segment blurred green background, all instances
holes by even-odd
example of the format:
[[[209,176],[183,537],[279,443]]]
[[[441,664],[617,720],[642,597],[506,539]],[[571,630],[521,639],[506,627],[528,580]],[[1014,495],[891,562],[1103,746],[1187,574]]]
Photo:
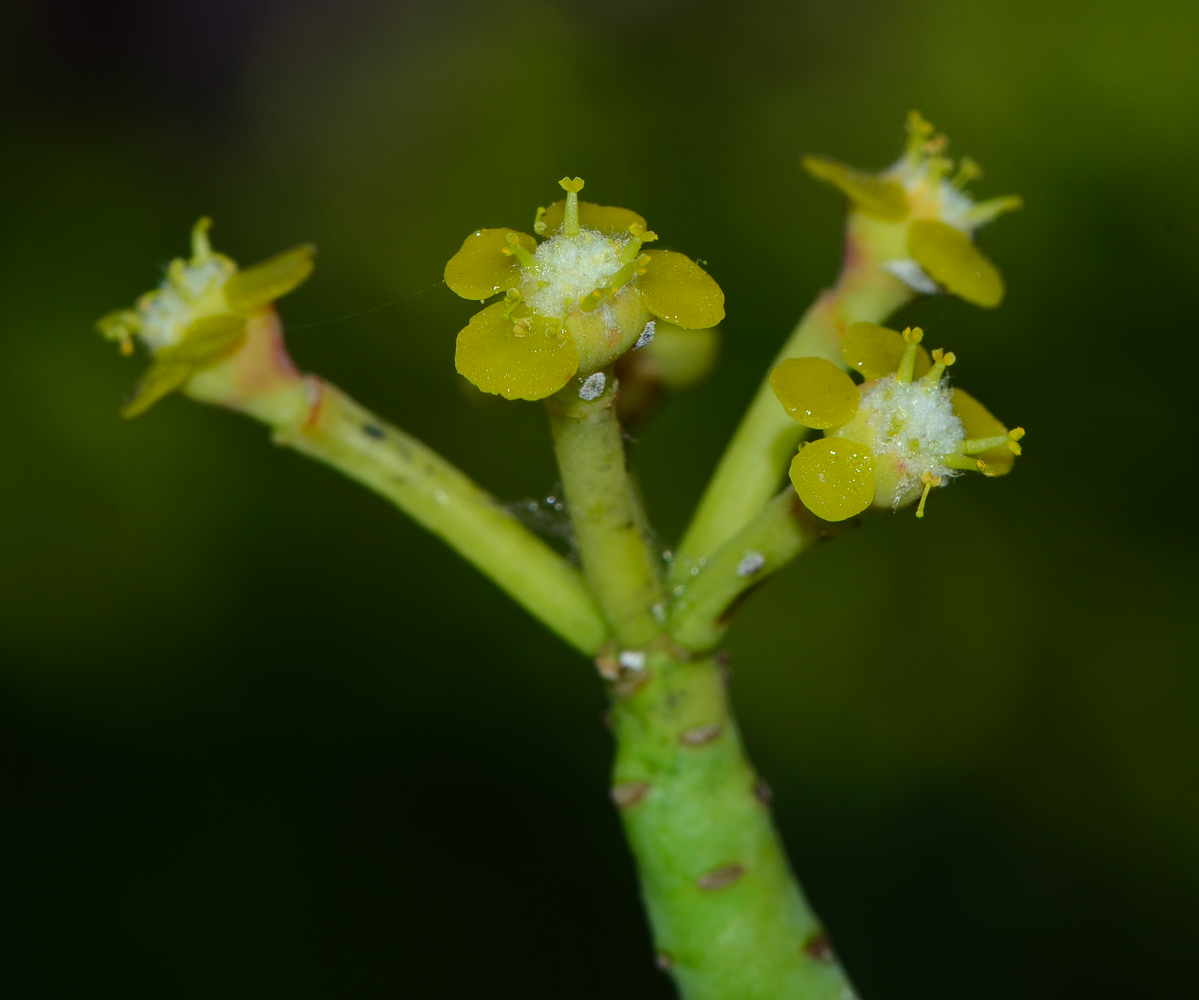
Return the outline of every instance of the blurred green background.
[[[0,10],[0,778],[4,996],[665,998],[605,785],[611,749],[594,671],[378,498],[271,444],[258,425],[175,397],[130,424],[116,410],[141,369],[92,333],[94,319],[152,286],[200,213],[215,216],[215,244],[245,264],[305,239],[321,246],[315,278],[282,305],[295,358],[441,450],[506,501],[546,495],[555,481],[543,416],[536,404],[477,409],[456,385],[453,337],[475,308],[440,285],[443,263],[476,226],[527,226],[565,172],[585,176],[589,198],[642,211],[668,246],[705,260],[729,298],[721,372],[642,428],[632,455],[665,543],[672,542],[777,344],[839,264],[842,202],[798,170],[804,151],[880,168],[899,154],[905,112],[917,107],[987,168],[979,196],[1020,192],[1028,207],[982,235],[1011,292],[994,313],[938,297],[903,313],[961,358],[953,373],[1007,422],[1028,427],[1025,457],[1007,480],[964,480],[932,499],[928,518],[880,516],[793,567],[745,608],[730,635],[736,703],[801,878],[866,998],[1178,996],[1199,978],[1199,698],[1193,460],[1187,456],[1197,343],[1187,305],[1199,271],[1199,6],[1185,0],[831,2],[387,3],[382,0],[218,0],[192,5],[134,0],[8,0]]]

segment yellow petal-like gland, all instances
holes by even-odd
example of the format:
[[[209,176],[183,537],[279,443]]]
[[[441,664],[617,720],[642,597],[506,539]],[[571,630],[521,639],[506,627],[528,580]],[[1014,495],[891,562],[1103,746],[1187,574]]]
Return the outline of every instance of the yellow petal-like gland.
[[[673,391],[679,391],[690,387],[700,382],[715,368],[719,354],[720,334],[718,329],[685,330],[659,320],[653,341],[636,353],[644,352],[654,361],[657,373],[665,387]]]
[[[120,412],[122,417],[130,419],[142,414],[162,398],[181,387],[194,373],[197,367],[194,363],[185,361],[165,361],[156,357],[125,402]]]
[[[872,381],[897,371],[906,346],[901,333],[871,322],[857,322],[848,327],[843,337],[841,347],[842,355],[850,368],[860,373],[866,381]],[[922,347],[918,347],[913,377],[921,377],[929,371],[932,363],[929,353]]]
[[[162,363],[186,363],[201,368],[216,364],[234,352],[245,341],[248,317],[223,313],[203,317],[196,320],[188,326],[178,344],[160,349],[155,358]]]
[[[908,199],[902,185],[895,181],[887,180],[838,162],[819,157],[805,156],[802,160],[803,167],[816,179],[832,184],[844,193],[853,203],[856,208],[866,214],[883,221],[897,222],[906,219],[910,210]]]
[[[578,370],[579,354],[573,338],[539,315],[529,314],[522,318],[529,326],[519,337],[515,331],[513,319],[504,317],[505,303],[497,302],[474,315],[467,326],[458,334],[454,364],[458,371],[481,390],[511,399],[535,400],[547,397],[562,388]]]
[[[818,429],[838,428],[853,418],[859,407],[859,395],[857,387],[848,375],[826,359],[814,357],[787,358],[771,371],[769,381],[772,389],[790,417],[803,425]]]
[[[520,284],[521,269],[516,257],[503,252],[508,245],[508,235],[515,234],[521,246],[531,253],[536,250],[536,242],[533,237],[505,228],[479,229],[467,237],[461,248],[446,265],[444,279],[449,288],[463,298],[482,300]]]
[[[611,237],[628,236],[630,226],[635,225],[646,228],[646,220],[636,212],[620,207],[600,205],[582,201],[578,202],[580,227],[594,230]],[[565,210],[565,200],[560,200],[549,206],[538,220],[544,228],[539,231],[540,236],[549,237],[559,232],[563,222]]]
[[[637,284],[647,308],[657,317],[685,329],[702,329],[714,327],[724,319],[724,294],[716,282],[701,268],[686,256],[670,251],[649,251],[645,273],[638,277]]]
[[[236,273],[227,280],[224,287],[226,302],[232,312],[251,312],[269,304],[292,291],[305,281],[313,271],[316,247],[311,244],[303,244],[275,256],[259,264]]]
[[[790,468],[790,478],[802,502],[817,516],[828,521],[840,521],[858,514],[870,506],[875,494],[874,456],[866,446],[837,437],[825,437],[812,442],[801,449],[792,461]]]
[[[1005,435],[1009,429],[991,414],[983,404],[960,388],[954,387],[951,401],[954,412],[962,422],[967,438],[982,438]],[[984,462],[989,473],[996,476],[1007,474],[1014,466],[1015,456],[1007,447],[1002,446],[971,456]]]
[[[908,241],[909,252],[933,279],[958,296],[974,304],[988,308],[998,306],[1004,297],[1004,287],[1001,275],[989,259],[981,253],[966,234],[955,228],[937,220],[923,219],[913,222],[909,228]]]

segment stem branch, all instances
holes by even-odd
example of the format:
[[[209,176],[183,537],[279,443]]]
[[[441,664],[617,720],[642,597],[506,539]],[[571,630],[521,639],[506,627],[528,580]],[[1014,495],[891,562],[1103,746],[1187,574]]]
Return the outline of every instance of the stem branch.
[[[743,528],[778,489],[784,471],[806,430],[786,415],[765,378],[725,451],[699,505],[685,537],[676,550],[670,583],[684,583],[692,567]],[[872,230],[879,225],[855,212],[848,225],[846,258],[835,288],[822,292],[801,319],[770,367],[789,357],[818,356],[845,367],[840,351],[840,339],[849,324],[859,321],[880,322],[912,298],[912,292],[896,278],[881,268],[870,250]]]
[[[615,415],[616,381],[609,373],[607,390],[592,402],[579,398],[575,383],[546,400],[556,455],[586,579],[619,642],[628,647],[645,647],[663,632],[665,604],[656,558],[641,529],[640,518],[627,471],[621,427]]]
[[[442,539],[559,636],[586,655],[594,655],[610,632],[581,575],[553,550],[529,532],[480,487],[427,446],[375,416],[332,385],[309,377],[308,383],[319,387],[319,398],[305,421],[276,427],[275,441],[327,464],[386,498],[425,528]]]
[[[814,542],[829,534],[829,526],[809,515],[789,485],[778,494],[739,532],[721,547],[702,566],[693,566],[690,581],[676,585],[669,623],[671,637],[692,651],[703,652],[712,649],[721,641],[735,607],[746,593],[795,558]]]

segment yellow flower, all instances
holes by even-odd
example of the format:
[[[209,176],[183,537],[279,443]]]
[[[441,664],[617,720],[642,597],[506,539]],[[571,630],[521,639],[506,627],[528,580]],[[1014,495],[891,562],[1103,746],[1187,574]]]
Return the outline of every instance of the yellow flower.
[[[818,516],[831,522],[848,518],[870,507],[895,510],[919,502],[917,517],[922,517],[929,491],[965,470],[976,470],[992,476],[1009,473],[1019,452],[1023,429],[1009,430],[963,390],[950,388],[941,377],[956,358],[937,349],[930,356],[920,345],[922,331],[910,329],[901,334],[869,322],[850,325],[841,344],[845,363],[868,380],[859,386],[835,364],[819,357],[787,358],[770,373],[770,384],[791,418],[809,427],[824,430],[826,436],[801,447],[790,466],[791,479],[803,503]]]
[[[212,250],[208,237],[211,220],[202,217],[192,231],[192,258],[171,260],[159,288],[140,297],[134,309],[117,310],[100,319],[96,327],[108,339],[118,342],[123,354],[132,354],[135,336],[152,355],[153,362],[121,409],[124,417],[138,416],[168,393],[185,387],[194,376],[215,366],[236,353],[245,342],[251,323],[271,310],[275,300],[299,286],[312,273],[315,248],[305,243],[244,271],[229,258]]]
[[[955,174],[953,161],[943,156],[948,140],[942,135],[933,135],[933,126],[913,111],[908,120],[909,141],[905,154],[896,164],[876,175],[822,157],[805,157],[802,164],[815,177],[839,188],[850,200],[850,228],[852,241],[867,246],[879,265],[916,292],[929,295],[944,290],[982,307],[997,307],[1004,295],[1003,279],[994,264],[971,242],[977,229],[1006,211],[1021,207],[1021,198],[1010,195],[976,203],[965,193],[966,184],[981,175],[981,168],[969,157],[962,158]]]
[[[669,251],[643,251],[643,245],[657,239],[640,215],[626,209],[579,202],[582,179],[560,181],[567,198],[537,212],[534,229],[540,239],[508,229],[480,229],[470,235],[445,268],[445,282],[458,296],[483,301],[502,292],[506,296],[475,315],[457,337],[456,369],[481,390],[509,398],[540,399],[559,391],[574,377],[586,379],[653,334],[654,323],[660,320],[685,329],[711,329],[724,318],[723,294],[714,280],[688,257]]]

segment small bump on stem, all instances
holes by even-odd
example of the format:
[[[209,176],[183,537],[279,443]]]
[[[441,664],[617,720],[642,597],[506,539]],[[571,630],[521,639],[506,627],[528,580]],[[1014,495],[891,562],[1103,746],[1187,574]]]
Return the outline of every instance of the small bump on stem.
[[[715,869],[700,876],[696,881],[697,886],[702,890],[708,892],[715,892],[731,886],[740,880],[745,872],[744,866],[739,864],[731,864]]]
[[[626,810],[636,805],[648,794],[651,786],[645,782],[630,782],[614,785],[609,792],[613,801],[619,810]]]
[[[679,742],[686,746],[696,747],[705,745],[716,740],[722,734],[722,727],[718,724],[711,724],[687,730],[680,735]]]

